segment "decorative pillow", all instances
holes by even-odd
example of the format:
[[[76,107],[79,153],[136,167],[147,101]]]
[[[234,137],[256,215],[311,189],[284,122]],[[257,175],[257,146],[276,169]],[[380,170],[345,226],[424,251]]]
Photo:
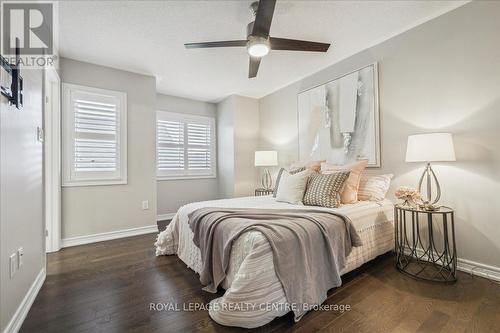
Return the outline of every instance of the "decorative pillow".
[[[292,175],[286,171],[282,173],[279,187],[277,191],[276,197],[276,201],[287,202],[293,204],[301,204],[303,199],[307,184],[311,171],[309,170],[305,170]]]
[[[278,188],[281,178],[283,172],[287,172],[292,175],[300,172],[306,170],[305,166],[300,168],[298,168],[287,171],[283,168],[280,169],[276,178],[276,182],[275,187],[273,191],[273,197],[276,198],[276,196]]]
[[[306,168],[319,173],[321,169],[321,163],[326,162],[326,160],[320,160],[320,161],[300,162],[295,162],[291,164],[290,169],[305,168]]]
[[[383,175],[379,175],[371,176],[366,175],[361,177],[360,183],[358,189],[358,199],[365,201],[380,201],[384,199],[389,188],[391,183],[391,179],[393,178],[393,174],[387,174]]]
[[[310,177],[304,197],[303,201],[305,205],[318,206],[334,208],[339,207],[341,203],[340,198],[340,193],[342,190],[345,182],[349,176],[349,170],[330,174],[315,174]]]
[[[368,160],[367,159],[363,160],[360,160],[350,164],[341,166],[325,163],[321,163],[321,174],[329,174],[341,171],[351,171],[347,180],[346,180],[344,188],[340,195],[341,202],[344,204],[356,203],[358,200],[358,188],[362,173],[368,164]]]

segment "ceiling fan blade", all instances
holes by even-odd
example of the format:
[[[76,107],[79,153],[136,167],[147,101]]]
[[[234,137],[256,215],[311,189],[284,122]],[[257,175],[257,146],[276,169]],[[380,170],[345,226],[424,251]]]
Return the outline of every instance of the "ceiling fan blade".
[[[206,48],[227,47],[239,47],[246,46],[247,44],[247,40],[233,40],[231,41],[224,41],[206,42],[192,43],[188,43],[184,44],[186,48]]]
[[[267,38],[269,35],[270,28],[276,3],[276,0],[260,0],[259,3],[253,27],[252,34],[253,35],[259,36]]]
[[[249,68],[249,78],[253,78],[257,76],[257,74],[261,60],[263,58],[255,57],[250,57]]]
[[[327,43],[323,43],[307,41],[290,39],[270,37],[270,45],[272,50],[280,50],[301,51],[324,52],[326,52],[331,45]]]

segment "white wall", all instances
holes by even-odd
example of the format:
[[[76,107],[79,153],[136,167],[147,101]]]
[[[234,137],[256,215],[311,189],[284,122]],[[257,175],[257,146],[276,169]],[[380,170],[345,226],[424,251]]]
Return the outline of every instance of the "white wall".
[[[37,127],[42,127],[42,70],[20,68],[24,83],[24,106],[20,111],[9,105],[5,97],[0,96],[0,240],[0,332],[6,328],[13,331],[15,324],[13,320],[15,313],[35,281],[42,282],[44,277],[45,261],[45,227],[43,216],[42,142],[37,141]],[[17,271],[12,279],[10,277],[9,256],[17,251],[20,246],[24,248],[23,264]],[[7,82],[5,70],[1,70],[2,82]]]
[[[231,95],[217,105],[217,114],[219,154],[218,156],[219,166],[219,190],[221,198],[225,198],[247,196],[253,195],[255,189],[258,183],[258,171],[254,166],[254,152],[258,150],[259,140],[259,105],[258,100],[246,97],[235,95]]]
[[[64,187],[62,193],[62,239],[73,237],[154,225],[156,224],[157,202],[155,168],[155,151],[156,85],[154,77],[142,75],[64,58],[61,58],[61,81],[63,82],[119,91],[127,93],[128,151],[127,161],[128,165],[128,183],[124,185]],[[149,200],[149,210],[142,210],[142,200]]]
[[[379,62],[379,88],[381,132],[382,168],[376,172],[395,174],[394,185],[415,185],[424,165],[404,163],[407,136],[414,133],[442,131],[454,133],[457,162],[436,164],[435,170],[441,182],[443,193],[441,203],[455,207],[457,217],[456,226],[458,257],[500,268],[500,207],[497,203],[500,185],[500,46],[498,35],[500,28],[500,2],[477,1],[466,5],[329,67],[300,81],[290,85],[260,100],[261,149],[278,149],[280,162],[284,165],[297,158],[297,93],[305,90],[375,61]]]
[[[208,179],[170,180],[161,180],[157,181],[157,204],[159,217],[175,213],[180,206],[191,202],[218,199],[218,185],[217,178],[210,178]],[[156,98],[157,106],[157,110],[205,116],[216,118],[216,108],[215,104],[161,94],[157,94]]]

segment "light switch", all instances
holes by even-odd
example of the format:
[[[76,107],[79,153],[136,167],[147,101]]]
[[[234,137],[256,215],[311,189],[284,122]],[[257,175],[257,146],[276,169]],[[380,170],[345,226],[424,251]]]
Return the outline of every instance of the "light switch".
[[[39,127],[37,127],[37,140],[40,142],[44,142],[44,132],[43,128]]]
[[[23,261],[24,251],[23,247],[20,247],[17,251],[17,264],[18,269],[23,265]]]

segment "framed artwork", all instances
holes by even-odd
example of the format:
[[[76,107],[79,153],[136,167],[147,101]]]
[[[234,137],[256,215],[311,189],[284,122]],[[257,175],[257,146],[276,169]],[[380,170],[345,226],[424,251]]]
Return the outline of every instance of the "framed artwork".
[[[298,125],[299,157],[301,161],[326,160],[330,163],[340,165],[361,159],[368,159],[368,167],[380,167],[380,143],[379,122],[378,79],[377,62],[332,80],[326,83],[299,93],[298,98]]]

